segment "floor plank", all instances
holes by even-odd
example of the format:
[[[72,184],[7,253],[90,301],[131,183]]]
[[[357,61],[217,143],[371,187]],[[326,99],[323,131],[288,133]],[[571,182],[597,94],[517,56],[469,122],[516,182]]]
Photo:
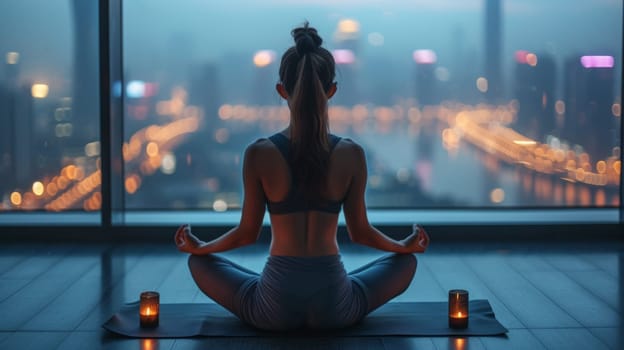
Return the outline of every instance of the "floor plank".
[[[175,262],[174,266],[170,273],[165,278],[157,289],[160,294],[160,299],[161,303],[192,303],[194,298],[197,293],[198,289],[193,280],[188,267],[186,256],[179,256]]]
[[[611,349],[616,350],[624,349],[624,325],[619,328],[590,328],[589,330],[593,335],[599,339],[604,343]]]
[[[29,284],[32,280],[27,278],[17,279],[10,279],[0,278],[0,302],[1,302],[18,292]]]
[[[549,349],[584,350],[592,349],[593,350],[609,349],[603,342],[593,335],[586,328],[560,328],[558,329],[535,329],[530,331]]]
[[[13,332],[11,335],[4,339],[0,344],[0,349],[14,350],[12,349],[29,350],[54,349],[62,342],[64,338],[68,336],[69,332]]]
[[[55,250],[53,254],[49,251],[43,249],[39,252],[33,252],[28,258],[20,260],[18,263],[14,264],[0,275],[0,278],[7,279],[19,279],[23,278],[34,279],[54,267],[54,265],[60,262],[63,258],[73,247],[62,246]]]
[[[578,255],[582,259],[598,267],[602,270],[606,272],[614,278],[618,278],[619,274],[619,265],[618,263],[619,257],[617,253],[590,253]]]
[[[0,331],[0,344],[14,332],[6,331]]]
[[[47,306],[41,309],[36,316],[31,319],[19,329],[23,331],[36,330],[53,331],[74,330],[92,309],[96,306],[99,301],[101,293],[96,288],[100,285],[101,277],[101,269],[99,265],[94,266]]]
[[[526,327],[533,328],[580,327],[579,323],[529,282],[522,276],[508,265],[502,257],[493,255],[480,256],[468,255],[463,258],[475,273]]]
[[[524,329],[512,329],[506,336],[482,337],[481,340],[485,346],[486,349],[491,350],[505,349],[506,350],[522,350],[529,349],[533,350],[546,349],[542,343],[528,330]]]
[[[6,315],[12,315],[12,317],[4,317],[0,318],[0,330],[17,330],[26,322],[40,313],[40,311],[54,301],[68,286],[72,284],[84,273],[97,264],[97,259],[92,257],[78,256],[67,256],[55,265],[44,274],[37,278],[19,293],[14,294],[0,303],[0,309]]]
[[[545,261],[554,266],[561,271],[595,271],[599,269],[596,265],[592,264],[585,260],[569,254],[545,254],[541,256]]]
[[[533,257],[529,259],[523,259],[526,264],[524,271],[517,271],[528,281],[568,314],[585,327],[617,327],[620,321],[620,316],[615,309],[578,284],[561,271],[562,268],[569,273],[596,273],[601,272],[593,267],[589,270],[587,263],[578,263],[574,257],[564,258],[558,255],[552,257],[548,254],[544,254],[543,257]],[[535,261],[535,269],[527,268]],[[553,266],[545,265],[540,261],[542,259]]]
[[[572,271],[566,272],[567,276],[585,289],[589,291],[612,308],[616,310],[619,308],[620,302],[620,296],[617,279],[613,277],[605,271],[600,270],[596,271]]]

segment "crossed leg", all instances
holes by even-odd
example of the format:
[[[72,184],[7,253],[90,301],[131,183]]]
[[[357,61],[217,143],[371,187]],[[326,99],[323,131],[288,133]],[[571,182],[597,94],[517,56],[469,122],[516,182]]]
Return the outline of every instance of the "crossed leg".
[[[368,301],[368,308],[367,313],[369,313],[405,291],[409,286],[415,273],[417,265],[417,258],[412,254],[387,254],[350,272],[348,276],[357,281],[355,282],[363,288]]]
[[[244,284],[259,278],[259,274],[253,271],[239,265],[225,258],[212,254],[206,255],[191,255],[188,261],[189,267],[193,278],[201,291],[216,302],[235,314],[238,315],[240,311],[240,306],[235,299],[237,293]]]
[[[363,289],[368,305],[366,315],[405,291],[411,282],[415,273],[417,265],[416,257],[412,254],[389,254],[379,258],[352,271],[348,275],[353,281]],[[245,283],[249,283],[259,279],[260,275],[225,258],[211,254],[206,255],[191,255],[188,262],[191,273],[200,290],[216,302],[237,315],[241,313],[239,302],[236,298],[238,292]]]

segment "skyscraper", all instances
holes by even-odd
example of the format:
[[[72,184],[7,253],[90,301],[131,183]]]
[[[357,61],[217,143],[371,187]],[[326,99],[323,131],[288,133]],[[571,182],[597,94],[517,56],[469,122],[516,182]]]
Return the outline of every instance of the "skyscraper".
[[[82,147],[85,143],[99,139],[99,124],[97,120],[99,112],[98,39],[98,31],[97,18],[98,4],[94,1],[73,0],[72,5],[74,45],[73,50],[73,84],[72,113],[73,125],[79,130],[75,130],[76,136],[71,138],[70,143],[72,147]]]
[[[519,101],[519,108],[516,123],[519,131],[532,138],[543,141],[545,136],[553,131],[555,127],[554,98],[555,81],[556,75],[554,59],[546,54],[541,54],[537,55],[526,51],[518,51],[515,55],[516,61],[514,91],[514,97]]]
[[[485,41],[484,63],[485,65],[484,69],[485,77],[488,81],[488,88],[487,95],[490,102],[497,102],[503,95],[501,69],[501,33],[502,29],[501,16],[501,0],[486,0],[484,37]]]
[[[413,58],[416,64],[415,69],[415,78],[416,98],[420,106],[421,105],[433,105],[438,103],[439,101],[437,90],[437,85],[435,77],[435,72],[437,57],[434,51],[430,50],[416,50],[413,54]]]
[[[615,81],[614,58],[610,56],[583,56],[577,55],[569,58],[566,63],[565,70],[565,89],[564,94],[566,109],[564,127],[566,135],[570,140],[583,146],[593,159],[601,159],[611,155],[612,148],[615,144],[615,121],[611,109],[614,102],[615,92]]]

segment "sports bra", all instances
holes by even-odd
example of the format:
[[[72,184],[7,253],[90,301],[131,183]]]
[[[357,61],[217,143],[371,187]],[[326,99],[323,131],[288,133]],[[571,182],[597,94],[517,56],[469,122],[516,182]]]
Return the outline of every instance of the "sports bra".
[[[296,190],[298,186],[293,174],[289,160],[290,158],[290,141],[286,136],[281,133],[277,133],[268,138],[278,149],[286,161],[288,165],[292,183],[287,196],[284,200],[276,202],[271,201],[267,199],[267,208],[270,214],[287,214],[297,212],[308,211],[312,210],[338,214],[345,199],[337,200],[322,199],[318,203],[308,203],[301,192]],[[341,138],[329,133],[330,155]]]

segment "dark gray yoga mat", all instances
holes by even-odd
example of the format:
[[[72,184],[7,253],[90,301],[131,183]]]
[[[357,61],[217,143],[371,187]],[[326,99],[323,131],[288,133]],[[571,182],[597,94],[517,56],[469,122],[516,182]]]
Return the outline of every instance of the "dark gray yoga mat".
[[[199,336],[220,337],[262,337],[310,335],[324,335],[344,337],[383,336],[445,336],[450,335],[473,336],[500,335],[509,331],[497,321],[488,300],[472,300],[469,306],[469,328],[462,330],[449,329],[446,302],[391,302],[374,311],[358,324],[348,328],[328,331],[308,330],[281,332],[273,332],[257,330],[243,323],[227,310],[216,304],[160,304],[160,325],[153,329],[139,328],[138,303],[127,304],[103,325],[105,329],[124,336],[146,338],[175,338]]]

